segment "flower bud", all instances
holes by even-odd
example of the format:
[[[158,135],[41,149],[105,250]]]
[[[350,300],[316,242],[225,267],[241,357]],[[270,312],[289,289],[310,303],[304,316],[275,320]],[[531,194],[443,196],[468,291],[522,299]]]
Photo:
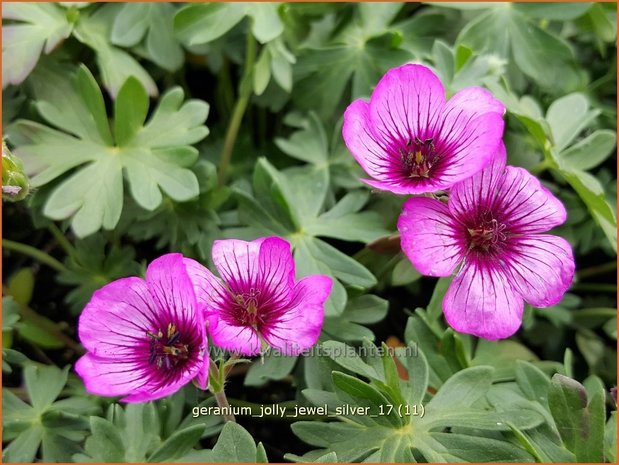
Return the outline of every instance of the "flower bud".
[[[28,179],[23,169],[23,166],[19,159],[12,155],[4,141],[2,143],[2,200],[17,201],[23,200],[28,195],[29,189],[29,184]]]

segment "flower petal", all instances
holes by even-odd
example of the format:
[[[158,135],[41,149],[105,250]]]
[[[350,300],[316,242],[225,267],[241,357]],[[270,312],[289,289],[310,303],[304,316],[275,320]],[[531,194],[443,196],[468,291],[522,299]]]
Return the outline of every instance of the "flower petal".
[[[92,394],[104,396],[118,396],[143,389],[149,378],[148,372],[145,368],[147,365],[138,361],[125,361],[121,359],[101,357],[89,352],[81,357],[76,363],[75,370],[83,380],[87,391]]]
[[[136,277],[118,279],[96,291],[80,315],[78,327],[78,335],[83,346],[95,356],[107,357],[120,360],[125,360],[129,357],[134,357],[138,354],[143,354],[144,362],[148,360],[149,346],[147,332],[159,329],[159,321],[158,310],[152,298],[145,281]]]
[[[248,291],[255,282],[258,276],[260,247],[265,238],[261,238],[250,242],[234,239],[220,240],[214,241],[212,249],[212,259],[220,275],[232,290],[240,293]]]
[[[480,87],[468,87],[460,90],[451,97],[446,104],[444,112],[447,114],[453,109],[461,110],[472,116],[480,116],[487,113],[496,113],[502,116],[505,114],[505,106],[502,102],[495,98],[491,92]]]
[[[398,227],[401,237],[401,246],[403,251],[419,272],[431,276],[449,276],[464,257],[463,249],[447,205],[435,199],[416,197],[406,201],[398,221]]]
[[[165,328],[169,323],[173,323],[179,327],[179,331],[190,331],[194,328],[203,326],[203,316],[198,307],[193,284],[188,275],[183,256],[177,253],[170,253],[162,256],[151,262],[146,271],[146,280],[151,295],[159,310],[159,328]]]
[[[343,138],[348,149],[354,158],[368,175],[375,179],[388,181],[389,177],[390,167],[393,162],[390,159],[388,152],[373,132],[371,120],[369,114],[369,103],[359,99],[351,103],[346,110],[344,114],[344,120],[342,132]]]
[[[400,195],[421,194],[431,192],[435,192],[444,189],[444,183],[439,179],[430,178],[426,179],[418,179],[413,182],[405,182],[393,175],[392,180],[384,181],[379,181],[364,179],[360,180],[373,188],[383,191],[388,191],[392,193]]]
[[[283,298],[291,293],[294,287],[295,281],[295,265],[292,254],[290,243],[279,237],[270,237],[263,240],[260,247],[259,256],[258,278],[256,284],[259,289],[270,294],[279,299]]]
[[[513,238],[510,244],[508,266],[514,288],[522,295],[527,302],[536,307],[546,307],[559,303],[572,282],[575,269],[575,265],[571,247],[565,239],[555,236],[542,234],[544,235],[532,235]]]
[[[301,279],[294,288],[294,294],[293,307],[277,317],[276,321],[268,321],[263,331],[264,339],[273,347],[279,350],[286,355],[296,355],[314,345],[318,339],[322,328],[324,317],[324,305],[331,292],[333,282],[331,277],[320,275],[312,275]]]
[[[207,316],[209,332],[213,344],[229,351],[250,356],[260,353],[261,349],[261,343],[256,331],[252,327],[234,325],[222,318],[216,312]]]
[[[464,333],[470,334],[490,340],[495,340],[509,337],[517,331],[521,324],[524,305],[523,298],[514,291],[504,273],[500,270],[471,261],[465,263],[451,284],[443,300],[443,309],[446,320],[455,330]]]
[[[177,391],[198,374],[198,365],[193,366],[177,378],[173,378],[167,383],[163,384],[147,365],[139,361],[121,360],[105,357],[100,357],[89,352],[80,358],[75,365],[75,370],[83,380],[87,392],[95,395],[106,396],[115,396],[128,395],[120,400],[124,402],[142,402],[159,399]]]
[[[197,303],[204,308],[209,306],[224,290],[224,286],[220,279],[215,276],[210,270],[196,261],[185,257],[183,260],[188,275],[193,285],[195,295]]]
[[[449,203],[449,208],[452,214],[457,217],[470,212],[493,205],[497,191],[502,184],[505,171],[507,155],[506,154],[505,146],[501,143],[490,164],[481,171],[465,180],[454,185],[450,190]]]
[[[200,368],[195,377],[197,384],[200,389],[205,390],[208,388],[209,382],[208,384],[209,379],[210,359],[207,353],[204,357],[203,362]]]
[[[438,77],[427,67],[414,64],[407,64],[390,70],[382,77],[372,94],[370,104],[370,115],[375,134],[385,142],[403,142],[414,136],[424,139],[428,135],[430,127],[436,124],[437,117],[441,114],[445,104],[445,92],[442,84]]]
[[[182,388],[190,380],[188,379],[163,387],[155,387],[153,388],[145,386],[143,390],[131,393],[131,394],[119,400],[122,402],[137,403],[151,401],[163,398],[173,394]]]
[[[147,281],[135,277],[119,279],[96,291],[80,317],[78,330],[81,342],[89,352],[78,361],[75,369],[82,377],[88,391],[95,394],[108,396],[129,395],[122,401],[139,402],[156,399],[173,393],[197,375],[204,363],[204,353],[206,338],[202,312],[198,312],[193,290],[181,254],[168,254],[152,262],[147,271]],[[180,369],[162,371],[152,365],[152,334],[165,329],[169,324],[174,324],[189,348],[190,357]]]
[[[561,201],[556,198],[549,190],[542,186],[539,180],[523,168],[508,166],[505,171],[505,175],[497,193],[495,201],[496,208],[507,218],[508,227],[514,233],[520,234],[545,232],[565,222],[567,213]]]
[[[567,214],[563,204],[549,190],[542,186],[538,179],[522,168],[505,165],[506,157],[505,148],[502,143],[494,159],[491,164],[475,175],[453,186],[450,197],[449,206],[453,214],[458,216],[464,213],[483,209],[492,211],[499,221],[506,224],[512,234],[521,234],[545,232],[552,228],[565,222]]]
[[[413,181],[402,178],[402,162],[399,155],[393,155],[393,142],[380,142],[381,136],[375,134],[369,114],[369,105],[364,101],[360,99],[353,102],[347,109],[344,116],[343,137],[348,148],[355,159],[369,176],[374,179],[361,179],[367,184],[377,189],[403,195],[430,192],[441,189],[443,184],[436,184],[435,179],[431,177],[427,179],[418,178]],[[403,141],[409,140],[411,136],[406,136]]]
[[[449,188],[455,183],[468,178],[481,170],[492,161],[502,141],[504,122],[502,115],[498,113],[492,112],[479,115],[464,111],[460,108],[450,108],[441,127],[437,131],[437,151],[444,155],[437,167],[437,177],[441,180],[443,189]]]

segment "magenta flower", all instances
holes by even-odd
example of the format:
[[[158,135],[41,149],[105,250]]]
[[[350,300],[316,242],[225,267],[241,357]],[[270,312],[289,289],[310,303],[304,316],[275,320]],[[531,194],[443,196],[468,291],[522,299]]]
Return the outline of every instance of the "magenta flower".
[[[566,221],[566,212],[561,202],[524,169],[506,166],[505,147],[501,144],[497,157],[486,169],[451,188],[448,205],[432,198],[411,198],[405,203],[398,223],[403,251],[421,273],[432,276],[448,276],[461,265],[443,300],[443,309],[446,320],[455,330],[492,340],[509,337],[517,331],[521,324],[524,300],[536,307],[550,306],[558,303],[572,282],[575,266],[571,247],[563,238],[543,233]]]
[[[478,172],[490,162],[502,139],[504,123],[503,119],[504,105],[484,89],[476,87],[462,89],[446,102],[444,89],[440,81],[430,69],[420,65],[407,64],[390,70],[382,78],[373,92],[369,102],[359,99],[353,102],[347,109],[344,116],[343,137],[348,148],[358,163],[373,180],[363,180],[371,186],[398,194],[411,194],[433,192],[446,189]]]
[[[210,336],[214,344],[231,351],[247,355],[259,354],[267,344],[287,355],[296,355],[315,344],[321,331],[324,315],[324,304],[332,289],[332,280],[329,276],[312,275],[295,282],[295,266],[288,241],[277,237],[268,237],[249,242],[238,240],[225,240],[215,241],[212,251],[212,258],[223,282],[203,267],[199,275],[203,287],[197,297],[204,303]]]
[[[204,268],[197,263],[178,254],[167,254],[153,261],[148,267],[145,280],[135,277],[119,279],[96,291],[80,316],[78,327],[79,339],[88,352],[77,361],[76,370],[83,380],[87,391],[93,394],[107,396],[125,396],[121,401],[130,402],[142,402],[157,399],[174,393],[194,378],[201,388],[207,389],[208,361],[206,331],[202,309],[196,299],[190,273]]]

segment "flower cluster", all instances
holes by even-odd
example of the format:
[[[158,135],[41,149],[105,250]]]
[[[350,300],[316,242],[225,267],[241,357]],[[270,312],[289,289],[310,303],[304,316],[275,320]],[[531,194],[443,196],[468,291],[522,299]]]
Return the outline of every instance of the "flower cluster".
[[[119,279],[95,292],[79,318],[79,338],[88,352],[77,361],[76,370],[83,379],[88,392],[106,396],[124,396],[124,402],[142,402],[170,395],[192,380],[200,388],[207,389],[209,366],[207,331],[214,344],[239,354],[254,355],[271,346],[288,355],[298,354],[316,343],[322,328],[325,302],[331,291],[332,279],[321,275],[307,276],[299,281],[295,281],[295,267],[289,243],[277,236],[248,242],[237,240],[221,240],[214,243],[212,257],[222,279],[216,277],[198,262],[174,253],[161,256],[149,265],[144,279],[134,277]]]
[[[440,80],[428,68],[418,65],[406,65],[390,70],[379,82],[369,102],[359,99],[350,105],[344,115],[343,137],[348,149],[371,179],[364,180],[369,186],[398,194],[408,194],[398,221],[402,250],[420,272],[430,276],[455,276],[442,302],[446,321],[456,330],[492,340],[512,336],[520,327],[525,301],[540,308],[558,303],[573,280],[574,262],[571,247],[564,239],[544,233],[566,220],[565,207],[527,171],[507,165],[503,137],[505,107],[486,90],[475,87],[463,89],[447,100]],[[142,402],[167,396],[192,380],[201,389],[207,389],[212,362],[207,353],[208,341],[230,352],[252,356],[273,348],[286,355],[297,355],[315,344],[322,329],[325,302],[332,289],[332,278],[318,274],[297,281],[289,243],[276,236],[248,242],[233,239],[214,242],[211,256],[219,277],[197,262],[178,254],[167,254],[150,263],[144,279],[133,277],[117,280],[95,292],[79,319],[79,337],[87,352],[75,366],[90,393],[109,396],[123,396],[123,402]]]
[[[506,153],[502,142],[504,106],[487,91],[476,87],[462,89],[447,101],[441,81],[428,68],[418,65],[405,65],[388,71],[377,85],[369,102],[359,99],[350,105],[344,115],[343,138],[352,155],[372,179],[363,181],[376,188],[399,194],[426,194],[407,199],[398,222],[402,250],[420,272],[430,276],[455,276],[443,300],[443,310],[447,321],[455,330],[492,340],[509,337],[520,328],[525,300],[538,308],[557,304],[572,282],[575,267],[571,247],[564,239],[543,233],[566,221],[566,212],[562,204],[527,171],[506,165]],[[449,195],[445,204],[433,195],[439,191]]]

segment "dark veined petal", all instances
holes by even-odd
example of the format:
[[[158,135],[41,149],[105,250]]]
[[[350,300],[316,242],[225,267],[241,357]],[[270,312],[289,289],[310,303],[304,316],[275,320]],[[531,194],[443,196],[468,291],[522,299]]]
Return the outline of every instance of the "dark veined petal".
[[[320,275],[312,275],[302,279],[296,284],[291,308],[285,310],[275,319],[267,323],[263,329],[263,335],[265,339],[272,347],[276,348],[286,355],[296,355],[314,345],[318,339],[322,328],[324,317],[324,305],[331,292],[333,281],[331,277]]]
[[[479,171],[486,164],[484,160],[491,160],[502,140],[504,124],[503,117],[505,110],[504,105],[487,90],[477,87],[470,87],[461,90],[449,99],[439,120],[436,127],[432,129],[433,134],[440,140],[446,153],[450,156],[449,167],[453,172],[449,176],[462,176],[462,180],[471,175],[470,170]]]
[[[474,261],[466,261],[447,290],[443,302],[443,309],[446,320],[456,331],[477,336],[490,340],[495,340],[509,337],[517,331],[521,324],[524,305],[523,298],[513,289],[507,276],[499,269]]]
[[[402,250],[421,274],[432,276],[449,276],[464,257],[464,239],[459,236],[447,205],[435,199],[416,197],[406,201],[398,221],[398,229],[400,233]]]
[[[369,113],[369,104],[359,98],[349,105],[344,114],[344,120],[342,132],[343,138],[347,147],[357,162],[369,176],[377,180],[381,180],[389,186],[393,183],[390,174],[393,169],[392,165],[394,162],[390,157],[387,149],[374,133]]]
[[[224,295],[228,292],[221,280],[214,275],[210,270],[196,261],[188,258],[184,258],[184,263],[189,277],[192,283],[197,302],[205,312],[213,307],[218,305]]]
[[[491,211],[494,217],[507,226],[511,234],[542,233],[565,222],[567,214],[562,203],[532,175],[522,168],[510,166],[505,166],[506,158],[505,148],[502,143],[500,148],[491,164],[475,175],[453,186],[450,195],[449,205],[450,209],[455,216],[461,216],[481,211]]]
[[[457,217],[462,216],[480,209],[490,209],[495,203],[495,198],[500,187],[503,183],[503,178],[505,174],[506,162],[507,156],[505,146],[501,143],[491,163],[478,173],[465,180],[454,185],[450,191],[449,204],[449,208],[452,214]]]
[[[515,288],[527,302],[536,307],[546,307],[559,303],[572,282],[575,269],[575,265],[572,250],[569,244],[565,239],[555,236],[543,234],[534,234],[511,239],[507,261],[507,269],[510,274],[510,280]]]
[[[170,323],[182,326],[186,332],[203,326],[203,316],[198,307],[193,284],[188,275],[183,256],[177,253],[164,255],[151,262],[146,271],[146,281],[154,302],[158,305],[160,326],[165,328]]]
[[[81,342],[87,350],[98,356],[125,360],[129,357],[138,357],[144,347],[148,347],[147,331],[151,331],[158,326],[158,309],[152,298],[145,281],[136,277],[120,279],[106,285],[94,293],[91,299],[80,315],[78,326],[78,334]]]
[[[152,367],[142,361],[132,361],[128,359],[123,360],[97,356],[89,352],[81,357],[76,363],[75,370],[83,380],[87,391],[92,394],[104,396],[125,396],[120,401],[129,402],[143,402],[158,399],[174,393],[197,376],[202,365],[197,363],[191,366],[179,376],[172,379],[169,383],[161,384],[157,377],[153,375]]]
[[[512,232],[520,234],[545,232],[565,222],[567,213],[563,205],[549,190],[542,186],[539,180],[523,168],[508,166],[505,171],[505,175],[496,195],[495,208],[506,220]]]
[[[270,237],[263,240],[260,246],[258,267],[259,271],[256,281],[257,287],[277,300],[285,299],[292,292],[295,282],[295,265],[292,254],[290,243],[279,237]]]
[[[231,352],[250,356],[259,354],[261,350],[261,342],[257,332],[254,328],[247,326],[239,326],[219,317],[217,314],[206,316],[209,323],[209,332],[212,342],[217,346],[225,349]]]
[[[470,120],[465,116],[459,113],[454,118],[453,127],[446,129],[448,125],[442,129],[440,134],[441,146],[440,150],[444,157],[440,163],[440,167],[436,175],[436,182],[440,184],[441,189],[447,189],[456,183],[466,179],[483,169],[492,161],[498,148],[502,144],[501,139],[503,135],[504,122],[502,116],[497,113],[487,113]]]
[[[76,372],[82,377],[87,391],[92,394],[106,396],[116,396],[125,395],[130,392],[143,389],[149,378],[148,373],[147,365],[144,361],[119,358],[99,357],[89,352],[81,357],[76,363],[75,368]]]
[[[261,238],[250,242],[234,239],[220,240],[214,241],[212,252],[212,259],[220,275],[232,290],[239,293],[248,292],[254,284],[259,272],[259,259],[260,247],[265,238]]]
[[[434,126],[445,105],[445,92],[442,84],[436,75],[427,67],[414,64],[407,64],[390,70],[381,78],[371,96],[370,107],[371,120],[376,134],[380,136],[382,141],[405,141],[413,135],[422,138],[426,137],[430,127]]]
[[[488,113],[496,113],[502,116],[505,114],[505,105],[493,96],[491,92],[480,87],[468,87],[462,89],[454,94],[448,101],[444,110],[445,119],[453,118],[454,114],[451,110],[461,110],[466,114],[473,118]],[[451,116],[446,115],[451,114]]]

